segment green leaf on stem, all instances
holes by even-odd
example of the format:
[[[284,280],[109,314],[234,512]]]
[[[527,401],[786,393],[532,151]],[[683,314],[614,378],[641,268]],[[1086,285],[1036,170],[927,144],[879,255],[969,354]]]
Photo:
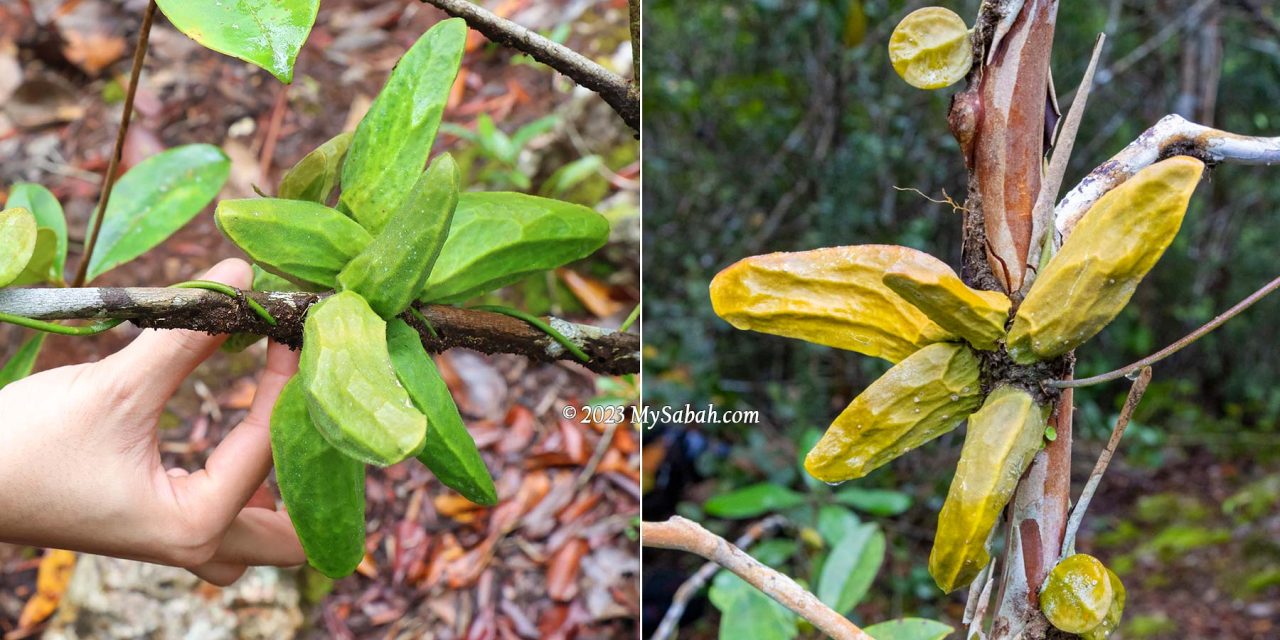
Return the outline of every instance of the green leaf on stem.
[[[206,48],[247,61],[266,70],[284,83],[292,82],[294,64],[299,51],[307,39],[317,16],[320,0],[217,0],[213,2],[196,2],[189,0],[157,0],[158,7],[176,28]]]
[[[278,190],[279,198],[310,201],[326,205],[338,181],[353,133],[346,132],[332,138],[307,154],[282,177]]]
[[[33,215],[26,208],[13,208],[0,211],[0,286],[7,286],[19,277],[31,259],[37,242],[37,226]]]
[[[767,513],[774,512],[803,504],[805,500],[804,496],[787,488],[769,483],[759,483],[710,498],[704,505],[705,512],[711,516],[734,519],[755,517]]]
[[[17,351],[13,354],[0,370],[0,390],[11,383],[30,375],[43,343],[46,334],[42,332],[36,334],[21,345]]]
[[[879,623],[863,629],[866,633],[876,640],[942,640],[953,632],[953,628],[940,622],[919,618],[904,618]]]
[[[845,532],[843,538],[833,546],[824,563],[819,577],[816,595],[836,612],[845,615],[865,597],[883,562],[886,546],[885,536],[875,523],[866,523]]]
[[[188,222],[216,197],[229,176],[230,164],[228,157],[217,147],[205,144],[193,144],[174,148],[148,158],[131,169],[116,182],[110,202],[101,222],[101,229],[89,263],[86,281],[139,256],[161,243]]]
[[[730,572],[723,570],[716,574],[708,593],[711,602],[721,613],[721,622],[718,637],[722,640],[739,640],[745,638],[756,640],[789,640],[797,636],[796,615],[783,606]]]

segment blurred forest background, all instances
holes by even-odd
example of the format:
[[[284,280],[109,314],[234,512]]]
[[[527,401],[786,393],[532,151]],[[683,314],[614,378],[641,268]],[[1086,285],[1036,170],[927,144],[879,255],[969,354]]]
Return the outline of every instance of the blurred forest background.
[[[889,243],[924,249],[958,266],[961,217],[950,206],[925,199],[965,196],[964,167],[945,120],[952,89],[916,91],[897,78],[887,60],[887,37],[902,17],[925,3],[876,0],[768,0],[683,2],[652,0],[645,5],[644,183],[646,404],[760,410],[760,424],[660,425],[646,434],[645,520],[684,514],[731,538],[772,509],[794,524],[752,552],[811,586],[823,586],[822,563],[840,547],[827,533],[832,516],[872,523],[888,540],[883,565],[850,615],[863,624],[911,614],[959,623],[965,602],[940,594],[927,573],[925,559],[964,433],[960,429],[856,482],[832,489],[805,476],[797,461],[849,400],[887,367],[886,363],[839,350],[734,329],[712,313],[707,287],[714,273],[746,255],[852,244]],[[1120,638],[1273,638],[1280,634],[1280,301],[1274,296],[1155,369],[1155,377],[1081,531],[1080,551],[1097,555],[1122,576],[1130,594]],[[1240,134],[1280,136],[1280,9],[1265,0],[1107,0],[1060,3],[1053,70],[1064,113],[1099,31],[1109,36],[1066,180],[1068,187],[1169,112]],[[1179,237],[1121,317],[1078,354],[1078,375],[1097,374],[1136,360],[1181,337],[1277,275],[1275,238],[1280,237],[1280,168],[1225,165],[1200,185]],[[1128,386],[1124,381],[1077,391],[1075,495],[1107,437]],[[701,563],[671,551],[645,554],[645,629],[652,632],[679,583]],[[686,637],[712,637],[730,592],[717,580],[710,599],[696,599],[685,617]],[[940,3],[972,21],[978,1]]]
[[[420,464],[403,464],[370,472],[367,482],[368,554],[355,575],[335,582],[310,569],[257,568],[224,590],[176,568],[0,544],[0,636],[7,640],[40,636],[48,638],[584,638],[634,635],[639,608],[636,526],[640,500],[639,443],[634,431],[561,419],[560,406],[635,401],[635,377],[604,378],[573,364],[538,365],[518,356],[485,356],[459,348],[436,358],[498,487],[499,505],[486,510],[445,488]],[[454,154],[471,189],[524,192],[569,200],[597,209],[613,224],[610,244],[583,261],[506,288],[491,301],[615,329],[639,302],[639,147],[633,133],[601,99],[527,56],[492,43],[473,30],[436,146]],[[445,14],[417,0],[322,0],[314,29],[298,58],[294,84],[285,86],[257,67],[204,49],[157,15],[121,170],[174,145],[197,142],[216,144],[231,158],[231,176],[220,198],[253,197],[256,188],[272,194],[281,175],[311,149],[358,123],[399,57]],[[116,135],[144,0],[0,0],[0,202],[15,182],[37,182],[51,189],[66,210],[73,254],[77,254]],[[266,347],[261,342],[241,354],[215,354],[186,381],[160,420],[165,465],[195,469],[248,410]],[[628,76],[632,65],[626,0],[495,0],[479,4]],[[194,277],[223,258],[243,255],[215,229],[211,206],[161,246],[95,282],[101,286],[161,286]],[[139,330],[127,324],[92,339],[50,336],[37,363],[38,370],[99,359],[131,341]],[[6,324],[0,327],[0,361],[6,360],[31,333]],[[75,570],[36,590],[37,569],[64,567],[74,561]]]

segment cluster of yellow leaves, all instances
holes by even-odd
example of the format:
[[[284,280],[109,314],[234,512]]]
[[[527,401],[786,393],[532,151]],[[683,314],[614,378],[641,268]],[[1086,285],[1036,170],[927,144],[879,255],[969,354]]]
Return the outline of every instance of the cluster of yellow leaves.
[[[749,257],[721,271],[709,289],[715,312],[737,328],[795,338],[886,359],[897,364],[850,403],[807,456],[804,466],[813,477],[832,483],[858,478],[970,419],[959,466],[940,516],[930,569],[940,587],[949,592],[969,583],[988,561],[987,539],[1018,481],[1040,447],[1048,413],[1025,390],[1001,385],[983,398],[978,351],[1007,349],[1010,360],[1023,365],[1055,358],[1085,343],[1125,307],[1136,287],[1174,239],[1204,164],[1184,155],[1153,164],[1101,198],[1082,219],[1056,256],[1052,257],[1011,319],[1011,302],[1003,293],[971,289],[943,262],[923,252],[901,246],[863,245]]]

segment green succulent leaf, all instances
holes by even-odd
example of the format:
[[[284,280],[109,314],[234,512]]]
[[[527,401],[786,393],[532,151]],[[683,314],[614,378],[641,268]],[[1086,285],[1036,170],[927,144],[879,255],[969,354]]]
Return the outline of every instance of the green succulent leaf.
[[[11,208],[21,207],[30,210],[35,217],[37,226],[42,229],[48,229],[54,234],[56,239],[51,266],[53,277],[47,281],[61,283],[63,276],[67,251],[67,228],[63,208],[54,195],[42,185],[31,183],[16,183],[11,188],[6,207]]]
[[[420,177],[383,229],[360,253],[343,267],[337,278],[339,290],[352,290],[365,298],[376,313],[385,318],[399,314],[407,308],[427,281],[447,236],[459,198],[460,178],[457,166],[449,154],[443,154],[436,159]]]
[[[271,451],[282,497],[310,565],[329,577],[338,578],[351,574],[364,556],[365,524],[365,465],[332,447],[320,433],[310,417],[301,378],[297,375],[284,386],[274,406],[270,422]]]
[[[371,237],[360,225],[338,211],[314,202],[269,198],[222,200],[215,211],[215,221],[222,232],[264,270],[305,288],[332,288],[341,269],[371,242]]]
[[[37,242],[37,226],[33,215],[26,208],[14,208],[0,211],[0,286],[7,286],[19,277],[31,259]]]
[[[454,18],[440,22],[425,33],[401,59],[385,85],[356,129],[341,176],[341,201],[359,222],[373,234],[379,232],[421,174],[431,151],[450,91],[459,69],[467,35],[467,26],[461,19]]]
[[[263,68],[284,83],[292,82],[294,64],[299,51],[307,39],[317,16],[320,0],[219,0],[215,2],[194,2],[190,0],[157,0],[157,5],[174,26],[197,42],[209,49],[244,60]]]
[[[41,227],[37,229],[34,249],[28,262],[21,273],[10,283],[18,286],[41,283],[62,283],[62,272],[55,272],[54,264],[56,259],[58,238],[55,231],[48,228]]]
[[[491,506],[497,503],[496,487],[473,439],[467,430],[445,382],[422,345],[420,336],[416,330],[399,318],[388,320],[387,331],[388,348],[398,379],[408,392],[415,406],[427,416],[428,428],[425,445],[417,458],[434,473],[441,482],[477,504]]]
[[[310,152],[299,161],[282,177],[278,190],[278,197],[286,199],[311,201],[321,204],[327,204],[339,179],[343,165],[353,134],[348,131],[332,138]]]
[[[0,370],[0,390],[11,383],[30,375],[43,343],[46,333],[41,332],[36,334],[21,345],[17,351],[12,355]]]
[[[522,194],[501,192],[483,193],[469,192],[460,196],[450,231],[420,298],[424,302],[456,303],[518,281],[531,274],[547,271],[590,255],[605,243],[609,234],[609,225],[605,218],[590,208],[565,202]]]
[[[116,182],[109,205],[101,222],[99,237],[88,267],[87,280],[91,280],[112,268],[136,258],[162,242],[197,215],[219,192],[229,176],[230,164],[228,157],[217,147],[205,144],[193,144],[174,148],[153,156],[136,165]]]

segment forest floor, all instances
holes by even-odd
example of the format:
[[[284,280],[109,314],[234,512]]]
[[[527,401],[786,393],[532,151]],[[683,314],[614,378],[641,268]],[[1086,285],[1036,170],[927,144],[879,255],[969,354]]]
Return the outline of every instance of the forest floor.
[[[515,356],[486,356],[455,349],[437,359],[497,483],[500,503],[493,509],[478,508],[437,482],[421,465],[403,463],[368,476],[368,555],[354,576],[332,582],[307,569],[254,573],[228,592],[193,582],[174,595],[148,591],[139,609],[169,596],[227,605],[227,627],[188,637],[467,638],[633,637],[640,609],[636,531],[640,494],[638,435],[627,425],[614,430],[559,418],[562,406],[580,406],[604,394],[631,393],[630,381],[599,377],[573,364],[535,365]],[[295,83],[286,87],[255,67],[203,49],[157,16],[124,157],[124,169],[170,146],[198,142],[217,144],[232,158],[232,174],[221,198],[253,197],[255,188],[272,191],[281,173],[318,144],[356,124],[400,55],[443,14],[414,0],[324,0],[314,31],[298,59]],[[146,3],[138,0],[68,0],[60,3],[0,3],[0,196],[15,181],[35,181],[50,188],[66,209],[74,258],[114,142],[139,17]],[[474,34],[444,120],[474,130],[478,116],[487,115],[507,132],[551,114],[557,124],[528,144],[515,167],[537,188],[557,167],[592,153],[605,159],[582,201],[611,216],[615,239],[594,258],[513,290],[536,313],[554,312],[588,323],[615,327],[638,301],[638,212],[638,146],[629,129],[593,96],[547,68]],[[217,354],[195,372],[170,403],[160,425],[166,465],[194,469],[246,413],[265,353],[261,343],[240,354]],[[505,0],[482,4],[624,73],[630,68],[626,3],[615,0]],[[195,277],[217,261],[240,254],[215,228],[210,208],[155,250],[94,282],[106,286],[158,286]],[[73,611],[40,611],[31,621],[37,568],[51,556],[33,548],[0,545],[0,637],[72,637],[98,624]],[[38,370],[99,359],[128,343],[139,331],[126,325],[90,340],[51,335],[37,363]],[[443,132],[436,144],[466,158],[463,169],[490,181],[477,188],[511,189],[478,146]],[[11,327],[0,327],[0,356],[7,358],[27,335]],[[279,625],[256,629],[254,620],[273,601],[286,609]],[[114,576],[121,566],[81,557],[95,576]],[[158,580],[150,567],[122,570],[140,580]],[[102,589],[130,590],[103,577]],[[134,629],[167,638],[161,627]]]

